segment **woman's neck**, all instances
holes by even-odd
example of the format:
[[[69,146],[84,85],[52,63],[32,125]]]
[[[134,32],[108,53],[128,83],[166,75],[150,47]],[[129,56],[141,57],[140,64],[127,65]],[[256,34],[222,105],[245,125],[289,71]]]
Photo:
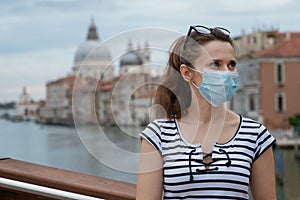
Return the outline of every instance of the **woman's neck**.
[[[191,102],[191,106],[187,109],[187,114],[179,120],[183,123],[191,124],[190,123],[196,124],[194,123],[201,124],[205,124],[210,123],[213,119],[215,122],[216,118],[218,118],[222,116],[220,114],[224,113],[226,110],[223,104],[222,105],[217,107],[213,107],[210,103],[206,101],[202,95],[197,90],[192,87],[191,88],[192,98]]]

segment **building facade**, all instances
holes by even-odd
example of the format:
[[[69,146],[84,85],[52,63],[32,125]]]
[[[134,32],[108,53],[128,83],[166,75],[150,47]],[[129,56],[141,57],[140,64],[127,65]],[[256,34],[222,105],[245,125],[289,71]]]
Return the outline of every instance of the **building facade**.
[[[54,81],[48,82],[46,86],[46,101],[45,106],[41,109],[41,113],[40,122],[52,124],[63,124],[67,125],[69,124],[73,124],[72,103],[72,99],[73,87],[75,82],[76,76],[72,75],[73,76],[68,76],[60,78]]]
[[[233,110],[244,115],[257,119],[262,122],[270,129],[289,129],[288,118],[300,112],[300,105],[299,107],[300,97],[300,38],[294,37],[281,42],[269,48],[254,53],[252,59],[244,60],[240,61],[237,66],[239,71],[241,88],[235,96],[230,104]]]
[[[33,101],[27,91],[26,87],[23,87],[22,93],[20,95],[18,103],[16,105],[16,114],[15,119],[24,120],[34,120],[39,116],[40,106],[42,106],[43,102],[37,102]]]
[[[249,59],[253,57],[253,54],[257,52],[271,47],[283,41],[295,38],[300,37],[300,33],[298,32],[279,32],[279,30],[272,27],[268,29],[258,29],[249,34],[246,34],[245,31],[242,31],[242,35],[234,38],[234,42],[237,48],[237,56],[241,59]]]
[[[74,120],[76,124],[76,125],[87,124],[95,124],[98,122],[97,119],[96,106],[97,108],[96,90],[97,88],[98,80],[93,78],[86,78],[78,77],[77,75],[76,81],[73,87],[72,94],[72,112]]]
[[[104,81],[99,84],[98,84],[97,88],[96,99],[97,104],[96,105],[96,110],[99,124],[107,126],[111,126],[116,124],[115,123],[112,110],[112,94],[114,85],[117,79],[115,77],[115,79],[107,81]]]
[[[140,108],[150,108],[151,104],[151,100],[152,96],[147,95],[147,101],[145,95],[144,101],[140,101],[141,95],[153,93],[152,88],[148,87],[146,83],[151,83],[152,78],[151,74],[145,73],[130,73],[125,76],[120,75],[116,80],[117,80],[114,85],[111,98],[111,103],[113,118],[117,125],[128,125],[141,124],[149,120],[148,114],[148,110]]]

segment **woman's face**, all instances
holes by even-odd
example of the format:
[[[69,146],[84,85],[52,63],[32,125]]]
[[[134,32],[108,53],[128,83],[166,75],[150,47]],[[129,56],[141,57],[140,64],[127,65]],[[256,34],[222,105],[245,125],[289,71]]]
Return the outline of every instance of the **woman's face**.
[[[229,42],[227,42],[215,40],[207,43],[203,45],[202,46],[201,56],[197,59],[194,66],[195,66],[196,70],[203,72],[203,70],[209,70],[228,71],[232,71],[232,72],[236,71],[236,62],[235,53],[234,49]],[[194,77],[193,75],[194,82],[198,85],[200,85],[202,81],[202,76],[200,73],[194,72]]]

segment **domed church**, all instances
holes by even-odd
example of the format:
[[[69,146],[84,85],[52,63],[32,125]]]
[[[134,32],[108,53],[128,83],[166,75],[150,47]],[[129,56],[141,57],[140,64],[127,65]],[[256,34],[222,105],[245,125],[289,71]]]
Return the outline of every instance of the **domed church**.
[[[142,65],[146,65],[150,63],[150,52],[148,43],[146,40],[144,48],[142,48],[138,45],[137,49],[135,49],[134,51],[133,46],[131,41],[129,41],[127,49],[127,53],[121,57],[120,64],[120,74],[122,74],[126,73],[131,70],[134,70],[134,73],[150,73],[149,67],[142,67]]]
[[[76,51],[74,59],[73,72],[85,78],[90,77],[98,79],[102,76],[103,80],[108,80],[113,78],[114,74],[114,68],[111,64],[111,55],[109,50],[105,44],[101,43],[100,39],[98,35],[96,27],[93,18],[89,27],[87,36],[86,41],[81,44]]]

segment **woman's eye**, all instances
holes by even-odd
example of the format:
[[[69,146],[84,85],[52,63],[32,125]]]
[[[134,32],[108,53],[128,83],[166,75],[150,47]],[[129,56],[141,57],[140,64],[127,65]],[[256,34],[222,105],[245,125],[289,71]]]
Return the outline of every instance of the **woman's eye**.
[[[210,62],[210,67],[217,68],[219,66],[218,62],[212,62],[211,64]]]
[[[228,66],[229,68],[234,69],[236,66],[236,62],[231,62]]]

